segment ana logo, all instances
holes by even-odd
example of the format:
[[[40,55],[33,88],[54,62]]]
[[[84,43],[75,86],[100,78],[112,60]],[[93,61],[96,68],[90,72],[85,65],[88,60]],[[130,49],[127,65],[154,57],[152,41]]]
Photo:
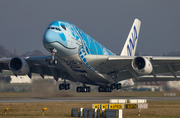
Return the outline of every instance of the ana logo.
[[[135,47],[135,43],[137,38],[137,31],[135,26],[134,27],[134,31],[133,29],[134,32],[130,34],[132,34],[132,38],[129,39],[129,44],[127,46],[127,50],[128,56],[131,56],[132,55],[132,51],[133,51]]]

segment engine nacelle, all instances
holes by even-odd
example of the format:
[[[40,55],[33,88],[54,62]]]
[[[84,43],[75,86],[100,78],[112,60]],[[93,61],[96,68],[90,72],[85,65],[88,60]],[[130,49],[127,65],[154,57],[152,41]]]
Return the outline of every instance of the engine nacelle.
[[[29,66],[27,62],[25,61],[26,60],[20,57],[14,57],[14,59],[13,57],[9,63],[9,67],[12,72],[17,75],[25,75],[29,73]]]
[[[150,74],[153,70],[153,68],[151,62],[145,57],[135,57],[132,61],[132,66],[134,70],[138,73],[143,75],[148,74]]]

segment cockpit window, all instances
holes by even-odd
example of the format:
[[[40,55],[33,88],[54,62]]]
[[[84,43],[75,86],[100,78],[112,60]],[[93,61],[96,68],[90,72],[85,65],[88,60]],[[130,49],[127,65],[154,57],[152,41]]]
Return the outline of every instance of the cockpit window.
[[[63,25],[60,26],[65,30],[67,30],[67,28]]]
[[[56,28],[56,30],[61,31],[59,28]]]
[[[60,31],[62,31],[58,28],[54,27],[49,27],[46,29],[54,29]]]

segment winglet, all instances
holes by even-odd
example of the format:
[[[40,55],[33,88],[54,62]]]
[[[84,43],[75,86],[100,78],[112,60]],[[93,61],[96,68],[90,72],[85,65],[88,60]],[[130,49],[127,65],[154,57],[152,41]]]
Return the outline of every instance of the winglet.
[[[134,56],[135,54],[136,49],[138,40],[139,34],[141,23],[141,21],[137,19],[135,19],[131,29],[128,36],[122,51],[120,56]]]

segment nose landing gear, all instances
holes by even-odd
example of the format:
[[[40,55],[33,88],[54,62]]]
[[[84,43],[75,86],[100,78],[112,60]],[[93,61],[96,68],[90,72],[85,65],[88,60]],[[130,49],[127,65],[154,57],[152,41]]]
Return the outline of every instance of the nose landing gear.
[[[58,51],[54,48],[52,49],[51,50],[52,54],[51,52],[52,58],[50,61],[49,59],[49,65],[56,65],[58,62],[54,57],[57,52]]]

